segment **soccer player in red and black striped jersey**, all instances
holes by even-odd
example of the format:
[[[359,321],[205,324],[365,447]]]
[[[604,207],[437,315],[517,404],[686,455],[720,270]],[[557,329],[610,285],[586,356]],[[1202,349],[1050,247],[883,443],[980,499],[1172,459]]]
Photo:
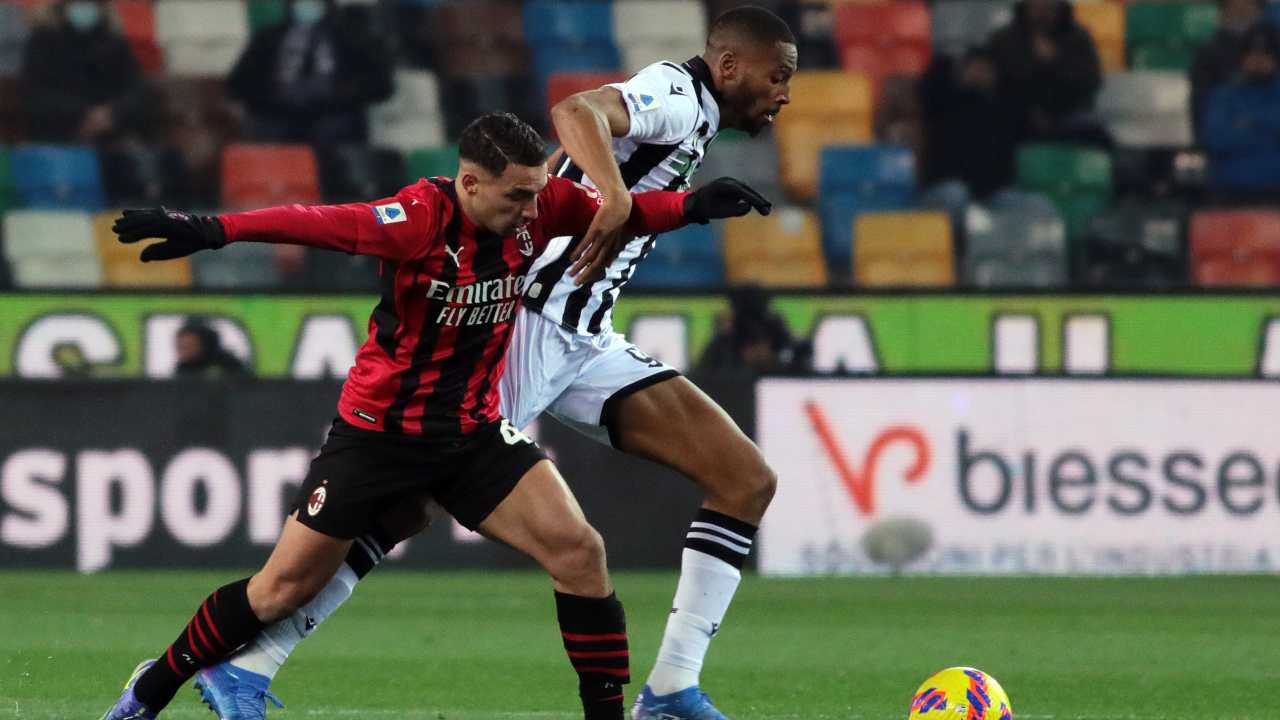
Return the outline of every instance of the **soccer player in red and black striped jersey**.
[[[186,680],[203,668],[215,666],[271,623],[293,613],[333,578],[354,544],[384,512],[431,496],[465,526],[513,546],[537,560],[554,579],[559,620],[567,652],[577,672],[586,719],[622,720],[622,686],[629,678],[625,618],[605,569],[603,544],[543,451],[498,414],[498,381],[529,266],[551,238],[585,232],[602,200],[593,190],[547,174],[544,143],[530,127],[510,114],[488,114],[474,121],[461,135],[458,177],[422,180],[381,201],[332,206],[291,206],[213,217],[157,209],[125,212],[114,227],[122,242],[162,238],[142,251],[142,261],[170,259],[243,241],[293,243],[381,257],[384,295],[371,316],[368,336],[344,385],[334,425],[299,492],[274,551],[259,573],[218,589],[206,599],[180,635],[157,660],[142,663],[104,720],[155,718]],[[767,202],[747,186],[726,177],[691,193],[657,192],[636,195],[628,228],[639,234],[663,232],[686,224],[770,209]]]

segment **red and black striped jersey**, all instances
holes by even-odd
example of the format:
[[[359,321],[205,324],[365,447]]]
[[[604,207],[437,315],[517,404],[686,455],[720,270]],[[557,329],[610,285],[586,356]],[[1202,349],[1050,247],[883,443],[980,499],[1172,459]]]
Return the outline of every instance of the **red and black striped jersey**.
[[[552,238],[585,233],[602,200],[595,191],[562,178],[552,177],[537,199],[538,217],[506,238],[478,227],[462,212],[451,178],[423,179],[389,198],[372,202],[325,206],[288,206],[220,216],[229,242],[256,241],[299,244],[381,257],[382,297],[372,313],[366,339],[342,389],[339,416],[358,427],[414,435],[468,434],[499,419],[498,385],[517,310],[524,293],[530,266]],[[682,226],[684,192],[637,193],[627,229],[640,235],[666,231]]]

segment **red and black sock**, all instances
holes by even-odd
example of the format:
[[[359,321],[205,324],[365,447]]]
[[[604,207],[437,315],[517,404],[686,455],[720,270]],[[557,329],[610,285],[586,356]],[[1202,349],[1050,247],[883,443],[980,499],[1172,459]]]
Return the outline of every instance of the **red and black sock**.
[[[583,703],[585,720],[622,720],[624,716],[623,685],[630,682],[628,646],[624,608],[613,593],[606,598],[590,598],[556,592],[557,613],[565,648],[571,663],[579,676],[580,695]]]
[[[158,712],[166,706],[185,682],[201,669],[215,665],[230,656],[241,646],[256,636],[264,627],[251,608],[247,593],[248,577],[218,589],[205,600],[184,630],[167,650],[138,680],[134,688],[135,696],[154,712]]]

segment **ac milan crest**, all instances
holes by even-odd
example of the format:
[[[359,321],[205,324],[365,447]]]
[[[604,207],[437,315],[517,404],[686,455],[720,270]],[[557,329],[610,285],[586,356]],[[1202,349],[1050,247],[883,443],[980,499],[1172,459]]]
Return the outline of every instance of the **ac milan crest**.
[[[327,489],[323,485],[312,492],[309,498],[307,505],[307,511],[309,516],[315,516],[321,511],[325,503],[327,495]]]

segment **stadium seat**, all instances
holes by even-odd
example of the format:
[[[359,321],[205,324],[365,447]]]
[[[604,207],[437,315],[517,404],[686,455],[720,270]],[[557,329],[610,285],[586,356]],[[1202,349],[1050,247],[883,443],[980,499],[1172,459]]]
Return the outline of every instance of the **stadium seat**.
[[[884,145],[832,146],[823,150],[821,156],[821,190],[819,201],[825,254],[834,268],[848,267],[848,263],[857,243],[854,231],[857,217],[865,212],[908,210],[914,201],[915,177],[914,158],[910,150],[903,147]]]
[[[17,198],[11,164],[11,156],[9,147],[0,145],[0,214],[10,208],[17,207]]]
[[[544,49],[535,46],[533,55],[534,75],[543,79],[541,87],[545,87],[547,78],[560,73],[607,72],[619,71],[621,64],[617,49],[612,45],[600,44],[596,45],[551,47]]]
[[[1280,3],[1274,2],[1268,2],[1266,5],[1265,11],[1270,21],[1275,25],[1280,26]]]
[[[513,0],[472,0],[468,2],[441,3],[432,7],[429,19],[432,43],[436,49],[435,65],[445,78],[462,77],[491,77],[527,73],[531,64],[530,53],[525,41],[524,22],[520,3]]]
[[[1190,83],[1185,73],[1145,71],[1114,72],[1106,76],[1096,104],[1098,114],[1106,124],[1116,142],[1121,145],[1144,147],[1185,147],[1192,143],[1192,126],[1190,114]]]
[[[874,212],[858,215],[854,232],[853,275],[855,284],[864,287],[945,287],[955,284],[955,262],[950,217],[940,212]]]
[[[880,98],[880,86],[886,78],[897,76],[919,77],[928,67],[932,51],[929,9],[925,3],[917,0],[893,0],[889,2],[845,3],[835,7],[834,35],[843,68],[846,72],[861,73],[871,78],[875,86],[874,95]]]
[[[948,0],[934,4],[932,19],[933,46],[937,52],[952,56],[959,56],[971,49],[984,43],[994,31],[1009,24],[1013,17],[1013,3],[1006,0]]]
[[[622,56],[622,66],[629,75],[653,63],[663,60],[679,62],[700,53],[704,46],[707,27],[703,6],[695,0],[629,0],[613,4],[613,35]]]
[[[1192,216],[1189,234],[1192,275],[1196,284],[1207,287],[1235,286],[1240,287],[1280,287],[1280,210],[1211,210],[1198,212]]]
[[[168,74],[177,76],[222,77],[227,75],[240,55],[249,38],[247,10],[243,2],[235,0],[165,0],[156,4],[156,29],[157,39],[165,54],[165,63]]]
[[[1128,203],[1110,210],[1093,218],[1084,242],[1084,258],[1080,278],[1086,285],[1103,288],[1163,289],[1181,286],[1187,282],[1185,243],[1183,239],[1184,211],[1176,206]]]
[[[0,76],[16,76],[20,70],[25,44],[30,31],[28,23],[22,8],[10,3],[0,3]]]
[[[406,158],[406,165],[407,171],[406,184],[415,182],[420,179],[440,176],[453,177],[458,169],[458,149],[456,145],[447,145],[438,147],[418,148],[408,154]]]
[[[13,149],[11,157],[12,171],[16,188],[25,207],[47,209],[84,209],[95,210],[103,207],[105,202],[97,154],[93,148],[85,146],[25,145]]]
[[[440,93],[436,76],[431,71],[400,69],[394,75],[395,92],[385,101],[369,108],[370,141],[375,145],[390,147],[405,153],[419,146],[443,143],[445,126],[440,100]]]
[[[1124,5],[1113,0],[1088,0],[1083,2],[1075,2],[1072,6],[1076,21],[1088,31],[1094,42],[1104,71],[1109,73],[1124,70],[1126,66],[1125,25]]]
[[[72,211],[14,210],[4,215],[4,256],[9,263],[15,286],[22,288],[91,288],[101,285],[102,273],[88,213]]]
[[[693,224],[673,232],[660,235],[645,260],[638,266],[634,277],[630,282],[633,287],[674,289],[687,288],[706,289],[724,286],[724,264],[721,248],[712,226]]]
[[[728,176],[742,180],[762,194],[776,205],[784,202],[784,195],[779,179],[779,162],[777,145],[765,134],[750,139],[743,134],[731,131],[724,131],[719,133],[705,156],[697,177],[711,179]]]
[[[1069,275],[1065,227],[1050,204],[1045,203],[1041,208],[1030,206],[987,209],[976,205],[969,207],[965,219],[966,251],[963,258],[965,283],[976,288],[1059,288],[1067,286]]]
[[[1069,238],[1077,237],[1084,231],[1092,217],[1106,207],[1110,200],[1112,188],[1112,173],[1110,156],[1106,152],[1089,147],[1065,145],[1029,145],[1021,148],[1017,156],[1017,176],[1019,188],[1047,195],[1057,207],[1066,225]]]
[[[870,80],[864,76],[827,71],[798,72],[791,82],[792,103],[779,114],[774,131],[778,147],[783,185],[792,198],[809,201],[816,196],[818,187],[819,153],[824,146],[869,142],[873,139],[872,124],[872,88]]]
[[[181,155],[176,149],[164,147],[143,147],[129,150],[121,149],[104,150],[100,155],[107,202],[114,207],[135,207],[161,205],[189,207],[194,199],[190,193]]]
[[[806,209],[785,207],[776,209],[767,217],[752,215],[726,220],[723,226],[724,251],[727,279],[730,284],[754,284],[771,287],[802,288],[819,288],[827,286],[828,274],[822,250],[820,228],[816,214]]]
[[[141,246],[137,244],[127,245],[120,243],[111,228],[119,212],[113,211],[96,214],[92,221],[96,249],[102,263],[104,286],[118,288],[189,288],[193,282],[190,258],[180,258],[168,261],[143,264],[140,259]]]
[[[153,3],[148,0],[114,0],[113,6],[121,30],[130,43],[131,48],[141,67],[148,73],[162,72],[164,68],[164,56],[156,39],[156,23]]]
[[[1136,70],[1163,70],[1185,72],[1190,66],[1196,47],[1206,42],[1217,28],[1217,7],[1214,3],[1194,2],[1136,2],[1126,7],[1126,36],[1130,67]]]
[[[284,0],[248,0],[248,22],[250,31],[255,32],[270,26],[284,21],[287,16],[287,9]]]
[[[253,289],[270,288],[280,285],[281,277],[276,261],[275,246],[263,243],[236,243],[220,251],[197,253],[190,258],[196,287],[203,289]]]
[[[546,93],[548,118],[552,108],[562,100],[580,92],[597,89],[605,85],[622,82],[627,79],[627,75],[620,72],[586,72],[582,73],[559,73],[549,76]]]
[[[271,145],[231,144],[224,149],[222,159],[222,205],[232,209],[253,209],[292,203],[315,204],[320,201],[320,189],[316,159],[311,147],[303,145]]]
[[[532,46],[565,47],[600,45],[612,45],[614,41],[613,30],[613,3],[593,0],[530,0],[524,4],[525,38]]]

